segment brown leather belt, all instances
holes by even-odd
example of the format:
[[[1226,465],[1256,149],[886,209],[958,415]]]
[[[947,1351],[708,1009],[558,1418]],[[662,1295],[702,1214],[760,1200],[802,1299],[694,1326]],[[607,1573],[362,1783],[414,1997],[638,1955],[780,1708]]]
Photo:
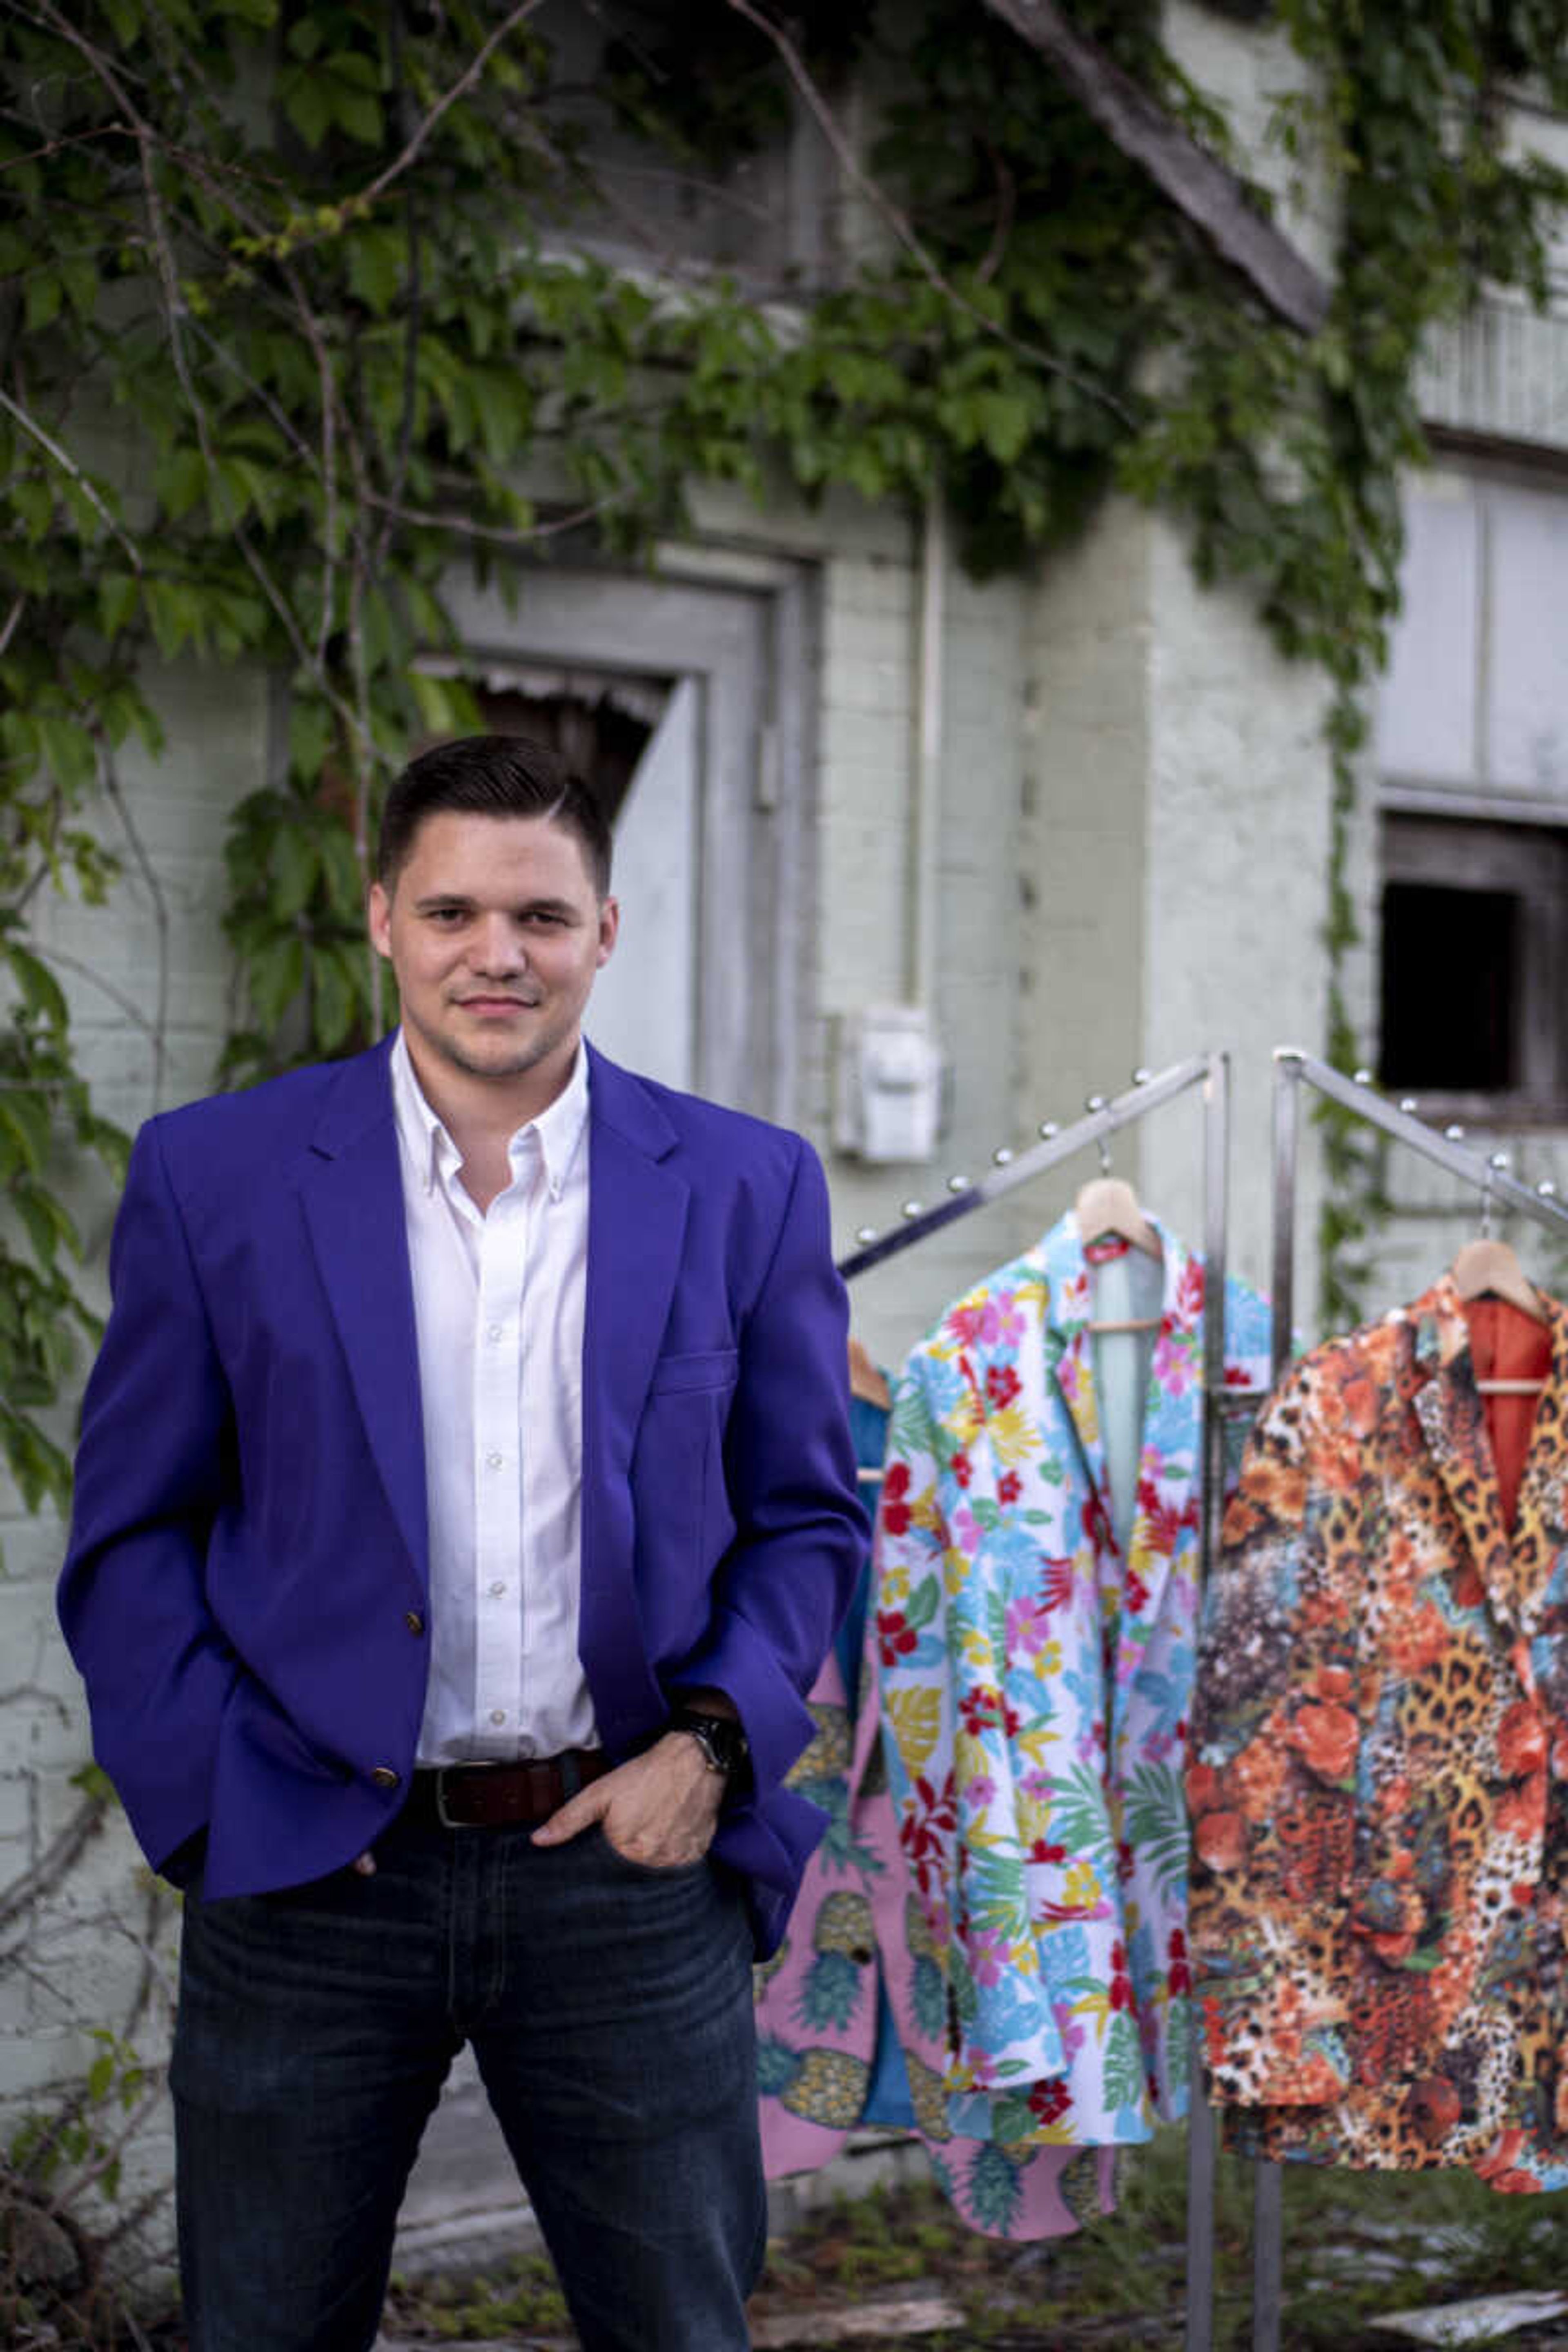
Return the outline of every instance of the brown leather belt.
[[[609,1771],[612,1762],[602,1748],[568,1750],[553,1757],[505,1765],[463,1765],[415,1771],[405,1812],[409,1820],[433,1822],[448,1828],[538,1826],[558,1811],[578,1790]]]

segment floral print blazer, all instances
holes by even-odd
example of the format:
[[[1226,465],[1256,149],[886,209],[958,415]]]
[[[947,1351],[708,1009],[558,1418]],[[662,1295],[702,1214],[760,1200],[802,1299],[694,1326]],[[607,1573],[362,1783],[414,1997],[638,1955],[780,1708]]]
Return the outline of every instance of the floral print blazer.
[[[1400,2168],[1465,2165],[1502,2190],[1568,2188],[1568,1311],[1549,1301],[1551,1371],[1537,1407],[1511,1533],[1506,1525],[1464,1308],[1447,1276],[1411,1307],[1312,1352],[1289,1375],[1259,1419],[1226,1519],[1225,1551],[1205,1612],[1189,1785],[1197,1861],[1191,1928],[1209,2070],[1216,2097],[1245,2111],[1232,2142],[1268,2157]]]
[[[1204,1266],[1163,1231],[1164,1291],[1143,1415],[1136,1515],[1125,1557],[1115,1545],[1096,1391],[1090,1271],[1070,1212],[1038,1244],[958,1302],[910,1359],[899,1384],[877,1538],[877,1616],[887,1748],[903,1855],[947,1985],[947,2110],[954,2130],[1026,2145],[1138,2142],[1186,2105],[1188,1834],[1181,1783],[1194,1653],[1200,1512]],[[1268,1383],[1268,1309],[1237,1283],[1226,1290],[1227,1379],[1245,1387]]]

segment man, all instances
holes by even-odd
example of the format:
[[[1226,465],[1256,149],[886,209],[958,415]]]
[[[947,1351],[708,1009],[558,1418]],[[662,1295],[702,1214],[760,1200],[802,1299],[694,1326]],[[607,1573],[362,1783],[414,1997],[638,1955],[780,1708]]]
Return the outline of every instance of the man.
[[[426,753],[390,789],[369,926],[399,988],[400,1030],[371,1053],[155,1118],[137,1139],[111,1256],[114,1304],[87,1398],[60,1614],[91,1701],[96,1745],[152,1864],[187,1888],[174,2063],[182,2268],[194,2352],[357,2352],[374,2338],[400,2196],[442,2076],[468,2038],[590,2352],[731,2352],[763,2245],[749,1963],[775,1946],[821,1817],[779,1785],[812,1730],[802,1698],[826,1650],[865,1540],[847,1427],[845,1320],[816,1159],[798,1138],[629,1076],[582,1044],[584,1006],[617,936],[605,819],[555,756],[521,740],[482,737]]]

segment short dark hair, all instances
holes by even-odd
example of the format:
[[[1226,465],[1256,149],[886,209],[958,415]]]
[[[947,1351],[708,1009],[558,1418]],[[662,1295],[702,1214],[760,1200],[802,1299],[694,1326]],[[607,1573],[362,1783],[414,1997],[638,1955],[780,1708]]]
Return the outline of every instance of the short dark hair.
[[[521,736],[482,735],[458,740],[428,750],[406,766],[390,786],[380,823],[376,871],[384,887],[391,889],[426,818],[442,809],[500,816],[541,816],[559,823],[577,838],[597,896],[603,899],[609,892],[612,852],[609,820],[588,785],[553,749]]]

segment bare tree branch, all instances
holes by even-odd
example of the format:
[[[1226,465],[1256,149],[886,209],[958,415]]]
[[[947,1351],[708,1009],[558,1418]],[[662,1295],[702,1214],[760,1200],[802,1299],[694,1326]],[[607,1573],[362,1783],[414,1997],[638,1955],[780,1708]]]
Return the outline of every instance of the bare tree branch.
[[[229,517],[237,546],[283,629],[302,668],[314,677],[322,694],[342,719],[353,741],[358,739],[360,715],[337,690],[304,640],[295,614],[237,518],[217,467],[207,415],[192,373],[183,330],[185,310],[153,164],[162,145],[154,130],[131,102],[109,58],[66,18],[52,0],[40,0],[41,19],[81,53],[131,121],[137,141],[144,200],[173,363],[188,408],[209,480]],[[524,13],[540,0],[528,0]]]
[[[427,141],[440,118],[479,80],[490,57],[542,4],[543,0],[521,0],[486,40],[462,74],[429,110],[397,157],[376,178],[346,202],[351,209],[359,209],[370,205],[410,167]]]
[[[46,452],[53,461],[76,484],[125,551],[134,570],[139,575],[142,569],[141,553],[88,476],[64,448],[23,408],[0,388],[0,405]],[[7,621],[6,643],[14,623]]]
[[[983,331],[1043,369],[1072,384],[1085,398],[1110,411],[1129,427],[1135,422],[1126,405],[1104,385],[1081,375],[1055,354],[1014,334],[966,298],[927,249],[910,218],[863,167],[854,147],[791,37],[747,0],[728,0],[729,5],[773,43],[795,84],[827,141],[846,175],[867,200],[937,291]]]
[[[105,1795],[88,1796],[33,1866],[0,1892],[0,1929],[8,1926],[41,1896],[59,1885],[90,1840],[101,1827],[110,1800]]]
[[[1097,45],[1069,24],[1052,0],[984,0],[984,4],[1047,61],[1068,89],[1126,156],[1145,172],[1228,264],[1238,269],[1274,311],[1303,334],[1313,334],[1327,320],[1330,288],[1292,244],[1248,203],[1243,182],[1174,121]]]
[[[623,502],[628,492],[620,488],[568,512],[526,528],[482,523],[458,514],[410,508],[368,488],[363,494],[365,505],[388,512],[395,520],[412,527],[437,529],[455,536],[522,549],[580,528]]]
[[[150,1038],[154,1036],[153,1026],[136,1000],[107,980],[88,962],[45,940],[35,938],[30,942],[31,951],[48,962],[77,974],[100,990],[132,1024]]]

